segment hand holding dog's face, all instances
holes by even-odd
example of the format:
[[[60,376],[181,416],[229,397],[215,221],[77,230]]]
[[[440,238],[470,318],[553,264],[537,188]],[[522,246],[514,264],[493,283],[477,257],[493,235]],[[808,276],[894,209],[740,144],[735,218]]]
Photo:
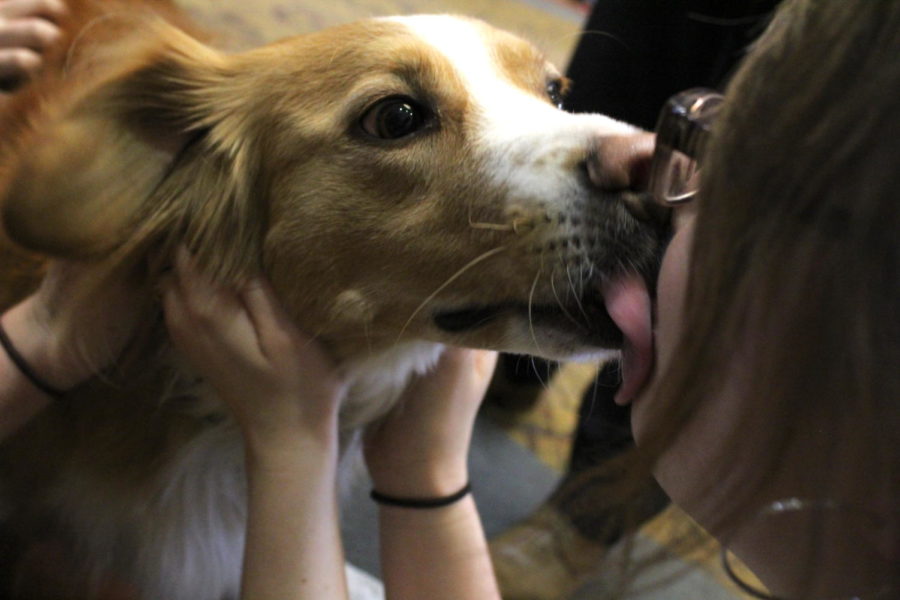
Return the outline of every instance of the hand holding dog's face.
[[[196,269],[186,250],[178,249],[175,268],[164,284],[165,319],[171,336],[199,375],[211,382],[243,430],[247,443],[262,442],[254,451],[265,452],[267,444],[274,440],[304,437],[327,440],[334,436],[340,404],[346,390],[333,364],[314,341],[298,331],[278,304],[270,285],[264,280],[255,277],[236,290],[219,288]]]

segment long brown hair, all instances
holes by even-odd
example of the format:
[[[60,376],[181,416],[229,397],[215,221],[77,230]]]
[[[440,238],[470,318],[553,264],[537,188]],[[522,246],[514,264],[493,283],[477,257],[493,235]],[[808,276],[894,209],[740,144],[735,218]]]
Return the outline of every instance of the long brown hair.
[[[688,284],[683,334],[668,370],[662,373],[648,442],[641,445],[641,460],[651,462],[669,447],[708,401],[724,391],[739,370],[743,411],[724,451],[713,459],[702,494],[714,496],[749,442],[762,458],[739,486],[728,486],[727,498],[720,498],[714,531],[723,532],[760,511],[759,489],[783,477],[784,455],[803,449],[806,471],[790,493],[811,499],[854,503],[837,484],[849,466],[858,466],[853,485],[882,508],[882,531],[890,532],[887,554],[897,561],[900,494],[900,157],[900,2],[877,0],[798,0],[785,2],[768,31],[732,81],[706,157]],[[886,585],[900,584],[899,567]]]

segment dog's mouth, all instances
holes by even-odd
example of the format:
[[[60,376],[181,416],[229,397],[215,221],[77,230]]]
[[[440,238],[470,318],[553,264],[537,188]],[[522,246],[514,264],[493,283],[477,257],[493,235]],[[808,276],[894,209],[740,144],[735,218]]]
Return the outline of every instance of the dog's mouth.
[[[521,318],[532,325],[535,329],[560,331],[575,336],[585,345],[608,349],[621,348],[623,341],[623,333],[610,316],[601,293],[586,293],[578,302],[572,302],[568,305],[559,303],[547,304],[531,304],[513,301],[493,304],[475,304],[452,310],[440,311],[434,314],[433,319],[436,326],[449,333],[459,334],[475,331],[505,317]]]
[[[439,328],[451,333],[465,333],[484,327],[503,317],[523,318],[528,320],[533,330],[548,333],[557,332],[577,340],[579,345],[601,349],[621,349],[623,378],[615,401],[624,405],[633,400],[646,383],[652,372],[655,357],[653,337],[651,295],[643,278],[635,274],[624,274],[606,281],[596,289],[586,294],[573,307],[562,304],[526,304],[515,302],[486,305],[474,305],[459,309],[435,313],[434,322]]]

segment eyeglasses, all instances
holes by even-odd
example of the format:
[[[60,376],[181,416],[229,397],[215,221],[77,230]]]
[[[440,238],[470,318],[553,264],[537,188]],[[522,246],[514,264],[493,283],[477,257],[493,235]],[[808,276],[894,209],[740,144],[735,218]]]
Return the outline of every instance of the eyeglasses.
[[[723,102],[723,96],[716,91],[700,88],[683,91],[669,99],[661,111],[656,128],[657,139],[651,166],[649,191],[656,202],[669,207],[691,201],[698,191],[700,168],[699,162],[713,123]]]

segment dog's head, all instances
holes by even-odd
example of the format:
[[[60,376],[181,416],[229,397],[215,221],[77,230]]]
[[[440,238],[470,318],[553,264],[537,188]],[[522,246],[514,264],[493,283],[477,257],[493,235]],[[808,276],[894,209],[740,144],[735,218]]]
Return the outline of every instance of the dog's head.
[[[124,260],[186,242],[202,264],[222,280],[237,280],[261,269],[266,272],[299,325],[328,342],[339,355],[350,356],[412,338],[564,357],[618,346],[622,336],[605,309],[602,288],[629,271],[651,277],[658,251],[656,227],[638,212],[632,188],[649,153],[649,140],[631,127],[599,115],[571,115],[558,108],[565,81],[534,47],[519,38],[472,19],[446,16],[420,16],[365,21],[279,42],[244,54],[224,55],[161,23],[151,23],[138,39],[125,43],[106,64],[83,71],[64,102],[47,107],[3,174],[3,217],[9,234],[23,245],[56,256]]]

